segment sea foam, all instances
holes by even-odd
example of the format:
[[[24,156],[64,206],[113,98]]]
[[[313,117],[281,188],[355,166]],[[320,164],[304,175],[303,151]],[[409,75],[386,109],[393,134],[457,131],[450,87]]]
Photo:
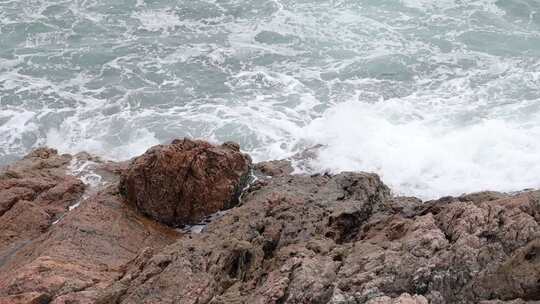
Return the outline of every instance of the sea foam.
[[[37,147],[47,145],[69,153],[87,151],[107,159],[125,160],[144,152],[150,146],[184,136],[217,142],[236,141],[257,161],[285,158],[315,145],[322,145],[318,156],[302,169],[310,172],[369,171],[378,172],[397,194],[417,195],[427,199],[452,194],[489,189],[511,191],[540,186],[540,144],[540,4],[535,0],[496,0],[306,1],[260,0],[248,1],[70,1],[0,1],[0,164],[5,164]]]

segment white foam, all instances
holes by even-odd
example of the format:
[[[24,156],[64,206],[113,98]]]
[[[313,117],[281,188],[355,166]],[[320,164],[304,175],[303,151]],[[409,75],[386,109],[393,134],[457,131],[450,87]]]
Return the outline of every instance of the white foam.
[[[206,139],[216,143],[234,139],[257,161],[287,157],[311,145],[324,144],[320,157],[311,162],[318,170],[369,170],[378,172],[398,193],[420,195],[425,198],[485,189],[514,190],[534,186],[540,149],[536,141],[540,124],[540,63],[534,43],[539,35],[532,13],[524,17],[501,1],[491,0],[456,1],[401,0],[390,3],[373,1],[220,1],[187,2],[182,5],[141,0],[104,6],[100,1],[63,2],[47,1],[3,1],[7,9],[0,12],[0,25],[25,30],[20,33],[0,32],[7,44],[5,58],[0,58],[0,159],[23,155],[33,148],[46,144],[68,153],[87,151],[107,159],[123,160],[142,153],[150,146],[184,136]],[[58,26],[62,18],[73,18],[73,28]],[[495,42],[509,38],[508,46]]]
[[[4,107],[0,112],[0,121],[6,121],[0,125],[0,141],[2,145],[0,148],[0,152],[5,154],[14,153],[20,153],[24,151],[24,148],[19,143],[23,141],[24,133],[20,130],[24,130],[27,132],[34,132],[38,130],[38,126],[32,121],[35,116],[35,113],[23,109],[10,107]]]
[[[495,14],[500,15],[504,15],[504,11],[498,8],[496,4],[497,0],[478,0],[472,1],[440,0],[436,1],[428,0],[401,0],[402,4],[410,8],[418,9],[425,12],[429,11],[438,10],[442,10],[442,11],[454,8],[461,6],[466,7],[476,7],[485,11]]]
[[[318,158],[311,165],[320,170],[334,172],[356,170],[377,172],[398,194],[419,196],[426,199],[435,198],[444,194],[452,195],[481,190],[494,190],[504,191],[517,190],[528,187],[540,187],[540,140],[540,126],[527,127],[497,119],[479,119],[476,123],[463,125],[448,125],[446,121],[435,122],[426,117],[420,117],[406,121],[395,121],[394,116],[406,112],[408,105],[399,105],[404,101],[395,101],[371,104],[352,101],[338,105],[305,129],[305,136],[314,142],[326,145],[322,150]]]
[[[107,184],[104,180],[103,177],[96,172],[96,168],[99,164],[95,162],[84,157],[81,158],[80,155],[75,155],[71,161],[67,169],[67,173],[76,177],[80,179],[84,183],[86,187],[81,197],[76,201],[68,207],[68,211],[60,216],[59,218],[52,223],[53,226],[57,224],[68,214],[66,213],[76,209],[81,206],[84,201],[101,189]]]
[[[93,161],[77,158],[79,157],[75,156],[70,163],[68,169],[70,174],[79,178],[86,185],[91,188],[95,188],[103,185],[103,177],[95,172],[95,168],[97,164]]]
[[[146,10],[138,12],[133,12],[132,17],[136,19],[141,23],[141,27],[146,30],[153,32],[161,31],[166,32],[173,30],[176,26],[180,26],[182,23],[179,18],[174,11],[163,9],[157,10]]]
[[[136,129],[129,133],[127,138],[123,138],[120,143],[114,144],[107,140],[99,137],[94,131],[99,126],[93,125],[89,133],[81,133],[85,129],[77,131],[70,128],[79,125],[62,124],[66,129],[61,130],[55,129],[50,129],[47,133],[45,143],[47,146],[54,147],[64,153],[68,153],[75,154],[79,152],[84,151],[95,155],[99,155],[106,159],[119,161],[120,160],[125,160],[143,153],[150,147],[160,143],[153,133],[144,128]],[[107,128],[103,128],[101,132],[101,136],[107,136],[108,132]]]

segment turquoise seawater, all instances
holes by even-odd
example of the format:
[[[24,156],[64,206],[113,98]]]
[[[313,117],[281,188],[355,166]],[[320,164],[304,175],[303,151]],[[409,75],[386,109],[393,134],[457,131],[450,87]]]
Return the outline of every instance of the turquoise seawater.
[[[418,195],[425,198],[486,189],[509,191],[540,186],[540,0],[344,0],[340,1],[236,0],[179,1],[137,0],[0,0],[0,164],[4,164],[39,146],[48,145],[69,153],[88,151],[110,159],[125,159],[141,153],[152,145],[187,136],[220,142],[234,139],[257,160],[282,158],[317,144],[324,145],[318,157],[310,161],[311,171],[364,170],[378,172],[396,193]]]

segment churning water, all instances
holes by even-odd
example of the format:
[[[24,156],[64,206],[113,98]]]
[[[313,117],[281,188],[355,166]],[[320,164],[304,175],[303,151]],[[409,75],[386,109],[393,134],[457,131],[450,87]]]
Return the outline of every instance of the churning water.
[[[325,146],[311,165],[320,171],[360,170],[377,172],[397,193],[418,195],[425,198],[488,189],[508,191],[540,186],[540,1],[536,0],[289,0],[0,0],[0,162],[4,164],[40,145],[50,145],[64,152],[88,151],[112,159],[124,159],[137,155],[152,145],[185,136],[218,141],[235,140],[257,160],[282,158],[319,143]]]

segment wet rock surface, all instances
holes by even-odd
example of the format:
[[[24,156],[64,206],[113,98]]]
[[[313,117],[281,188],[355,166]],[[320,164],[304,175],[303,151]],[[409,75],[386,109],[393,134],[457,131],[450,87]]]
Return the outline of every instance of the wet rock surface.
[[[10,206],[4,214],[16,214],[26,228],[1,230],[0,265],[0,303],[214,303],[345,303],[394,304],[455,303],[510,304],[540,303],[540,191],[531,191],[514,194],[483,192],[425,202],[412,197],[395,197],[375,174],[346,172],[335,175],[291,175],[292,168],[286,160],[255,164],[254,173],[258,178],[242,196],[240,204],[212,220],[201,233],[180,234],[174,230],[153,220],[131,201],[127,202],[118,190],[127,191],[127,179],[151,176],[179,194],[185,194],[209,181],[226,184],[241,174],[219,174],[209,166],[197,174],[180,160],[169,167],[170,159],[157,157],[150,167],[152,151],[128,164],[103,163],[103,169],[111,174],[110,183],[83,200],[78,208],[65,212],[71,204],[83,195],[84,185],[64,171],[71,156],[61,156],[50,150],[39,150],[1,173],[2,199]],[[157,146],[159,153],[178,153],[176,145],[204,146],[213,152],[201,152],[212,165],[216,157],[238,152],[236,145],[216,147],[193,141],[176,142],[171,146]],[[56,183],[50,187],[35,188],[20,186],[37,177],[51,177]],[[187,173],[193,178],[192,188],[176,187],[175,172]],[[152,188],[144,188],[144,195],[136,198],[149,197],[155,200],[145,208],[159,208]],[[173,192],[164,191],[167,204]],[[13,213],[14,207],[26,212]]]
[[[248,156],[240,152],[239,146],[233,143],[226,143],[220,146],[214,146],[206,142],[185,139],[173,141],[170,145],[163,145],[155,146],[139,157],[133,160],[128,170],[122,176],[120,189],[129,202],[153,219],[172,226],[178,226],[197,223],[205,217],[220,210],[227,209],[237,204],[242,189],[246,186],[251,160]]]

